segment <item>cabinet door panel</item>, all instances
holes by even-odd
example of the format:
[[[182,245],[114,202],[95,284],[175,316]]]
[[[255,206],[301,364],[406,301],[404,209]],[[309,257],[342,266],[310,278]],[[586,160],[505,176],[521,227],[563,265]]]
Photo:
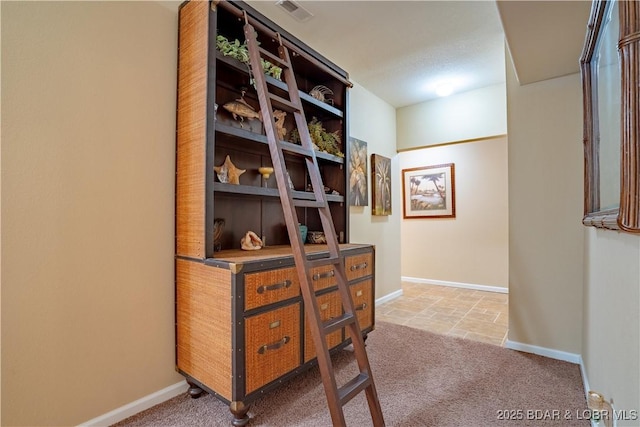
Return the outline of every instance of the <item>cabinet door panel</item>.
[[[300,305],[296,303],[291,305],[247,318],[245,321],[246,395],[287,373],[299,366],[300,360]]]
[[[350,289],[355,311],[356,311],[359,323],[361,329],[365,329],[372,326],[373,320],[373,305],[372,284],[371,280],[367,280],[350,286]]]
[[[326,266],[318,267],[311,269],[311,273],[312,283],[315,291],[316,291],[337,285],[337,281],[335,267],[332,265],[328,265]]]
[[[367,253],[365,254],[349,256],[345,258],[345,266],[347,278],[349,280],[353,280],[358,278],[367,276],[372,274],[372,253]]]
[[[245,285],[245,310],[250,310],[262,306],[295,297],[300,294],[300,286],[296,270],[295,268],[285,268],[254,273],[248,273],[244,275]]]
[[[342,307],[338,292],[337,291],[326,294],[317,297],[318,304],[320,311],[321,320],[326,321],[339,316],[342,314]],[[310,331],[307,318],[305,316],[305,362],[309,361],[317,355],[313,338]],[[342,342],[342,330],[339,330],[332,333],[326,337],[326,341],[329,349],[330,349],[338,345]]]

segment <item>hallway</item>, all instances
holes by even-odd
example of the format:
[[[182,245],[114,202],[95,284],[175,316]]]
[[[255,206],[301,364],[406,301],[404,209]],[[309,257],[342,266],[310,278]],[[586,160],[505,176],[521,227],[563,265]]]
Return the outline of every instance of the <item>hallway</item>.
[[[507,337],[508,321],[508,294],[432,285],[402,282],[403,296],[376,307],[376,321],[384,321],[408,326],[436,333],[468,339],[503,346]]]

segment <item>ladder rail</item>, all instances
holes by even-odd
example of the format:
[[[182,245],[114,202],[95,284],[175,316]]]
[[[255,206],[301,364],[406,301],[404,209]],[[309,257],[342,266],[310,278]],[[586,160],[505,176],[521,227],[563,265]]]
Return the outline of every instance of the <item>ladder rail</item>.
[[[293,222],[298,223],[291,192],[283,172],[286,168],[284,157],[277,143],[277,135],[275,131],[275,123],[273,118],[270,97],[267,96],[268,88],[263,74],[259,72],[253,76],[257,91],[266,132],[275,175],[290,240],[293,250],[295,266],[306,265],[307,260],[303,250],[303,244],[299,232],[288,226],[289,222],[288,217],[292,217]],[[329,399],[336,400],[340,398],[332,391],[337,389],[337,384],[333,375],[326,375],[333,370],[329,360],[318,358],[318,363],[325,391]],[[319,328],[314,326],[320,325],[322,321],[317,309],[307,310],[307,316],[313,316],[309,323],[313,339],[316,344],[316,350],[318,354],[328,352],[326,342]],[[253,48],[256,44],[256,36],[254,28],[247,23],[245,30],[251,64],[260,64],[260,55],[257,49]],[[311,308],[317,305],[314,294],[310,291],[309,286],[301,286],[301,290],[305,307]],[[344,415],[333,410],[333,406],[329,405],[333,423],[337,425],[345,425]],[[300,283],[310,283],[310,278],[303,269],[297,268]]]
[[[283,151],[289,147],[280,143],[276,129],[271,99],[281,103],[286,100],[271,95],[260,64],[262,49],[258,48],[257,34],[246,15],[244,28],[252,70],[259,70],[252,73],[261,108],[261,113],[287,228],[311,334],[316,348],[318,363],[332,421],[335,426],[346,426],[343,405],[364,389],[374,426],[384,426],[384,420],[374,383],[360,327],[354,307],[340,250],[318,163],[309,133],[288,50],[278,33],[280,62],[289,95],[288,107],[292,110],[303,150],[293,150],[304,156],[304,162],[312,185],[314,201],[296,199],[286,177],[286,166]],[[317,209],[327,241],[329,255],[324,262],[334,264],[343,314],[338,320],[322,322],[310,271],[313,266],[318,265],[318,260],[308,260],[298,228],[297,205]],[[351,338],[360,374],[339,389],[337,385],[326,339],[327,334],[344,327]]]

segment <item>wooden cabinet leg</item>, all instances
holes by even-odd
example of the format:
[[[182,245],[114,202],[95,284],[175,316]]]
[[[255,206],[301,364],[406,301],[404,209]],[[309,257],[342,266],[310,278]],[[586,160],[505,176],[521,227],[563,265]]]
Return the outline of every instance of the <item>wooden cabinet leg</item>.
[[[237,426],[244,426],[248,423],[250,419],[247,415],[250,405],[246,405],[241,401],[232,401],[230,404],[230,410],[233,415],[232,425]]]
[[[193,383],[189,381],[187,381],[188,385],[189,385],[188,394],[189,394],[191,398],[196,399],[200,397],[205,392],[202,389]]]

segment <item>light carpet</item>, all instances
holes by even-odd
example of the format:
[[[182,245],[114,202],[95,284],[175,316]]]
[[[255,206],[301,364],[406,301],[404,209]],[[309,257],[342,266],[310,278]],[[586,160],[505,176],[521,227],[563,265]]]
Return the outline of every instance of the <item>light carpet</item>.
[[[590,426],[579,365],[569,363],[477,342],[434,334],[426,331],[378,321],[374,331],[369,334],[367,349],[381,405],[387,426],[499,426],[503,425],[568,426]],[[318,369],[315,367],[252,404],[249,414],[252,419],[248,426],[330,426],[331,422]],[[208,394],[193,400],[186,393],[118,423],[117,427],[134,426],[229,426],[231,418],[228,406]],[[371,426],[365,395],[361,393],[344,407],[348,426]],[[354,354],[346,349],[334,355],[333,360],[339,385],[356,375]]]

